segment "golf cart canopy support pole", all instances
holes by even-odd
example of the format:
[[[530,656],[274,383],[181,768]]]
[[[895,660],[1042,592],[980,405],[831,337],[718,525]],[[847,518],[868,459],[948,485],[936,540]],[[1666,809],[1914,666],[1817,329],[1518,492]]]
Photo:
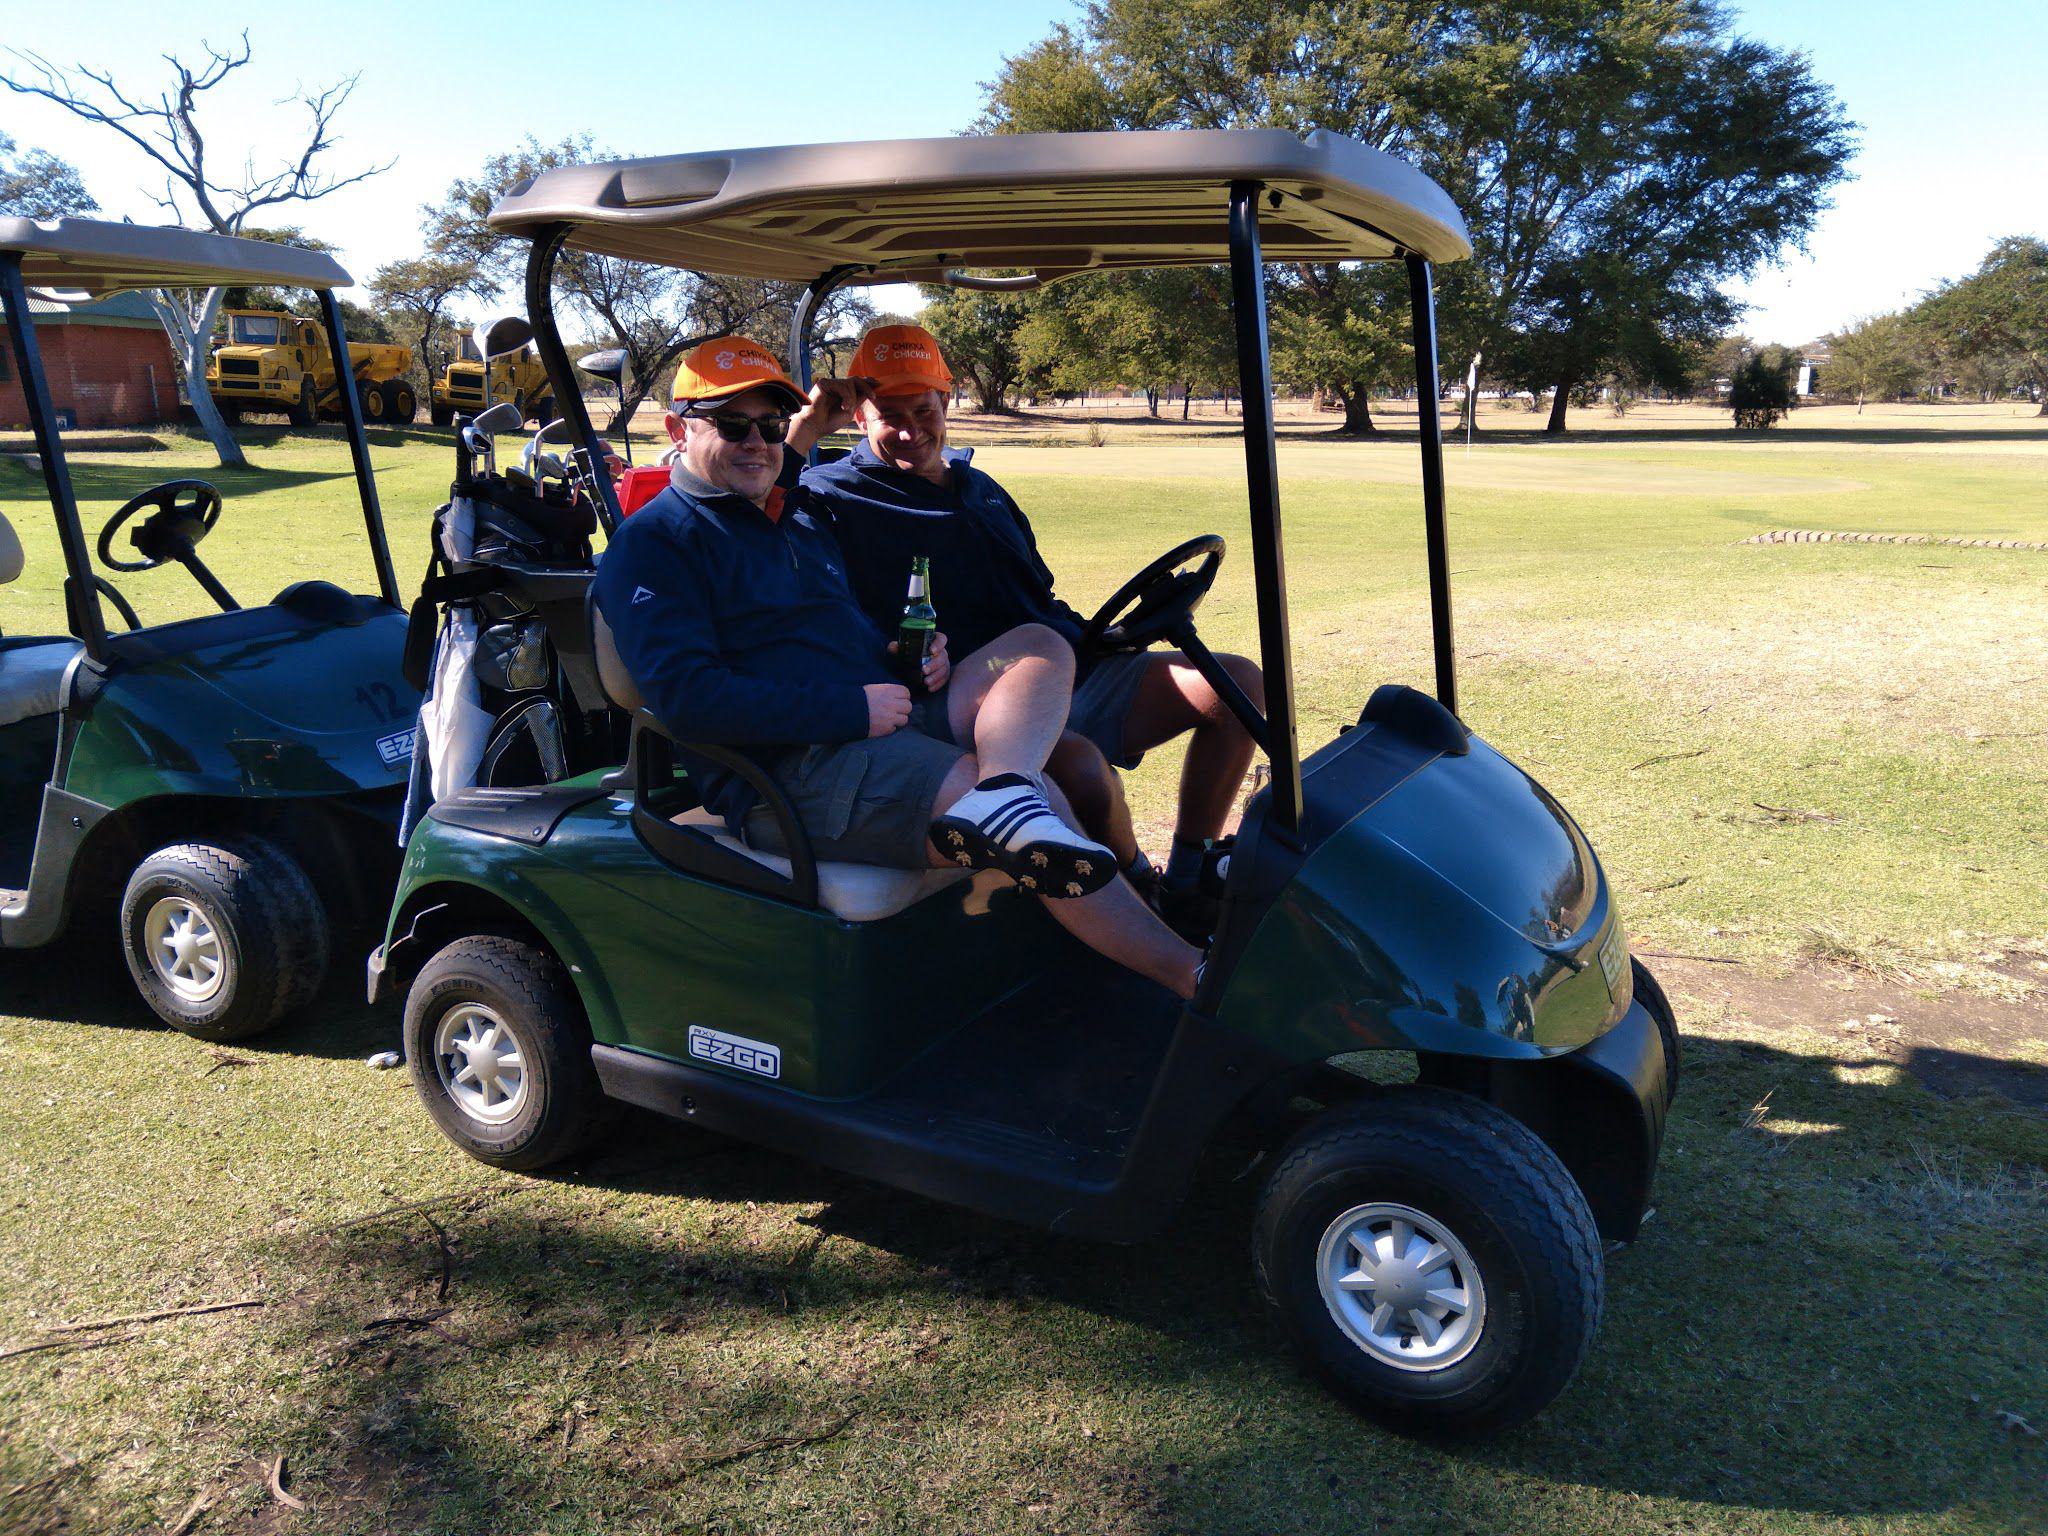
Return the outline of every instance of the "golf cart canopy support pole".
[[[351,455],[381,597],[394,608],[403,607],[382,516],[367,443],[359,393],[356,388],[340,303],[332,289],[317,290],[331,354],[335,363],[339,404]]]
[[[791,377],[807,396],[813,384],[810,336],[811,324],[829,298],[855,269],[843,266],[829,270],[807,284],[797,301],[792,312],[789,365]],[[819,445],[814,444],[806,456],[808,463],[815,465],[819,460]]]
[[[104,658],[107,638],[86,540],[80,523],[75,495],[62,449],[52,403],[29,308],[19,253],[0,254],[0,297],[46,485],[66,563],[65,603],[70,630],[95,661]]]
[[[1239,373],[1257,611],[1268,730],[1266,748],[1271,770],[1272,810],[1268,825],[1291,837],[1299,831],[1302,797],[1280,516],[1265,299],[1258,217],[1259,183],[1232,182],[1230,192],[1229,231],[1233,314]]]
[[[593,425],[581,387],[559,333],[552,302],[551,282],[553,270],[570,228],[565,224],[552,224],[534,232],[526,270],[526,295],[528,318],[533,329],[535,345],[549,377],[557,407],[570,426],[576,444],[586,453],[590,469],[589,482],[597,498],[597,510],[607,536],[616,530],[621,520],[615,487],[606,466],[608,452]],[[630,417],[623,428],[630,438]]]
[[[1445,481],[1439,393],[1440,389],[1431,265],[1425,258],[1411,253],[1406,257],[1411,293],[1412,328],[1418,412],[1437,698],[1454,716],[1457,712],[1455,652],[1448,564]]]

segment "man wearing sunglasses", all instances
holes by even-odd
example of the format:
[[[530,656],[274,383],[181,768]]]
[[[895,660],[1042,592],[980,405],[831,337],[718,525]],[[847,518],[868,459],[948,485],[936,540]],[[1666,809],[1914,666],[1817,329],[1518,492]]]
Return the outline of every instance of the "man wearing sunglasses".
[[[940,640],[926,668],[927,697],[917,700],[890,674],[887,637],[855,602],[837,541],[796,482],[803,452],[854,418],[864,385],[826,380],[806,398],[756,342],[726,336],[697,347],[680,364],[665,425],[677,451],[669,487],[628,518],[613,535],[596,574],[597,600],[623,661],[656,715],[679,739],[747,749],[786,793],[819,860],[918,868],[954,864],[998,869],[1043,898],[1057,920],[1090,946],[1186,997],[1192,995],[1200,954],[1166,927],[1119,874],[1113,851],[1078,831],[1071,810],[1043,773],[1070,706],[1074,661],[1068,642],[1044,625],[1019,625],[984,642],[954,670]],[[682,753],[705,803],[751,846],[781,853],[774,821],[742,778]]]
[[[947,449],[947,405],[953,379],[935,339],[919,326],[898,324],[875,327],[863,339],[848,369],[870,389],[859,400],[861,440],[846,457],[805,472],[801,486],[829,513],[846,555],[853,590],[871,616],[894,612],[912,555],[928,556],[935,602],[944,621],[967,646],[1019,624],[1037,622],[1077,642],[1086,621],[1058,597],[1025,513],[994,479],[970,465],[967,451]],[[1206,845],[1222,833],[1253,756],[1253,739],[1207,681],[1179,651],[1154,651],[1081,657],[1066,738],[1051,769],[1090,829],[1107,842],[1136,849],[1120,785],[1108,767],[1135,768],[1148,750],[1188,734],[1171,850],[1156,893],[1159,909],[1180,931],[1203,937],[1213,932],[1217,905],[1196,887]],[[1264,697],[1260,670],[1247,658],[1224,654],[1217,658],[1256,704]]]

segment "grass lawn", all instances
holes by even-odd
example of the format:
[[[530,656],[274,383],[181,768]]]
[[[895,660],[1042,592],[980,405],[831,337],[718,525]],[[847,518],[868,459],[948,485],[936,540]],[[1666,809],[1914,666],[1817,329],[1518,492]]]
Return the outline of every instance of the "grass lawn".
[[[467,1163],[437,1136],[402,1076],[361,1065],[395,1040],[394,1018],[365,1010],[352,957],[307,1018],[226,1052],[153,1027],[103,933],[0,959],[0,1357],[0,1404],[0,1532],[196,1531],[1837,1532],[1936,1533],[2048,1529],[2048,606],[2048,554],[1927,544],[1747,544],[1772,528],[2048,540],[2048,424],[2013,407],[1804,411],[1766,439],[1736,439],[1696,412],[1582,413],[1569,441],[1542,441],[1525,412],[1488,411],[1478,447],[1449,455],[1463,714],[1577,814],[1605,859],[1638,947],[1667,955],[1690,1053],[1644,1237],[1610,1259],[1607,1320],[1576,1386],[1534,1425],[1476,1448],[1418,1445],[1366,1426],[1301,1377],[1253,1303],[1246,1252],[1253,1178],[1220,1168],[1165,1241],[1133,1251],[1081,1246],[983,1221],[785,1160],[649,1122],[561,1176],[520,1179]],[[1201,626],[1218,649],[1254,649],[1240,449],[1213,412],[1187,425],[1049,418],[968,424],[962,435],[1025,505],[1068,597],[1084,608],[1157,551],[1198,530],[1224,533],[1233,551]],[[1319,745],[1384,681],[1430,679],[1413,441],[1332,443],[1298,415],[1280,449],[1302,742]],[[215,472],[195,447],[77,460],[89,531],[126,495],[179,472],[216,480],[228,511],[203,555],[246,601],[316,573],[367,586],[369,565],[339,438],[255,433],[248,475]],[[450,469],[445,433],[372,434],[402,582],[414,582]],[[0,631],[53,628],[60,570],[35,478],[0,463],[0,503],[29,546],[26,578],[0,594]],[[176,569],[121,581],[148,620],[201,610],[196,587]],[[1130,780],[1154,842],[1169,816],[1176,764],[1162,754]],[[252,1306],[62,1333],[59,1325],[225,1301]]]

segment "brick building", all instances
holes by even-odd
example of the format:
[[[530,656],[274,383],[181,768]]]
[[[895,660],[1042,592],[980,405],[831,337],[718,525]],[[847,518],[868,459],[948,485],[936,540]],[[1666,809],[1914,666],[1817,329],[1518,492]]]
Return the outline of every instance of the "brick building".
[[[70,303],[30,295],[29,305],[52,400],[59,413],[80,429],[144,425],[173,420],[179,414],[178,373],[167,336],[148,301],[136,293],[121,293],[101,299]],[[27,428],[26,406],[4,320],[0,322],[0,428]]]

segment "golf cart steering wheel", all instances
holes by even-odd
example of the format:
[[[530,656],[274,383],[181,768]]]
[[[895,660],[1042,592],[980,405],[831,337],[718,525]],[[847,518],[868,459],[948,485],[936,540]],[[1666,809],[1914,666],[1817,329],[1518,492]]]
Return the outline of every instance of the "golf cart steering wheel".
[[[98,558],[108,568],[122,572],[143,572],[186,557],[217,523],[222,509],[222,496],[212,484],[196,479],[171,480],[147,490],[124,504],[103,527],[98,542]],[[139,561],[115,559],[112,541],[117,530],[144,509],[153,513],[132,533],[129,543],[143,555]]]
[[[1151,562],[1115,592],[1088,621],[1077,650],[1081,655],[1139,651],[1162,639],[1177,638],[1212,587],[1226,547],[1223,537],[1211,534],[1189,540]],[[1199,559],[1193,570],[1183,569]]]

